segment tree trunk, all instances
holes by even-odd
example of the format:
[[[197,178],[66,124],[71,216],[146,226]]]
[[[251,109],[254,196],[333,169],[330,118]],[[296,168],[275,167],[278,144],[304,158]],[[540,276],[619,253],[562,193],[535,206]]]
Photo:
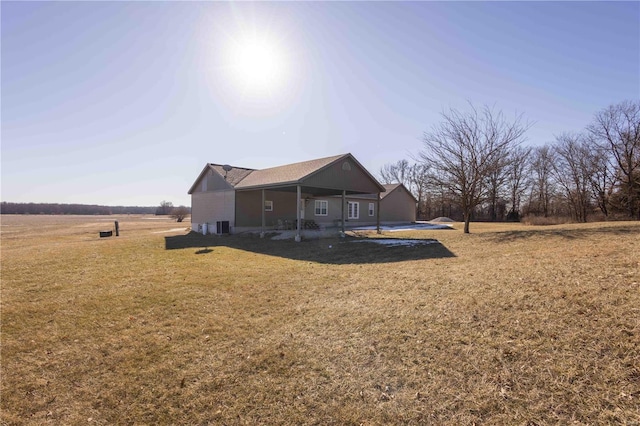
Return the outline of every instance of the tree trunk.
[[[469,234],[470,233],[469,231],[470,217],[471,217],[470,213],[466,212],[465,211],[463,215],[464,217],[464,232],[465,234]]]

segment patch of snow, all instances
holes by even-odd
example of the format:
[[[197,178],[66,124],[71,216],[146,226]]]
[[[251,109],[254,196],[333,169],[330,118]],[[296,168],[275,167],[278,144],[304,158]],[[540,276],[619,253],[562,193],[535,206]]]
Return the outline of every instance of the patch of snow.
[[[311,230],[305,229],[301,231],[301,237],[305,239],[312,239],[327,238],[339,236],[340,233],[334,229],[318,230]],[[297,232],[296,230],[286,230],[284,231],[269,231],[270,233],[277,232],[277,235],[272,236],[270,240],[279,240],[294,239]]]
[[[377,239],[371,238],[369,239],[365,239],[350,241],[353,242],[367,242],[385,245],[390,246],[410,246],[423,245],[436,244],[440,242],[432,239],[397,239],[387,238]]]
[[[441,222],[452,223],[455,222],[451,219],[447,217],[439,217],[437,218],[433,219],[429,222],[443,223]]]
[[[381,231],[397,232],[402,231],[427,230],[453,229],[452,225],[442,224],[437,224],[425,222],[417,222],[410,224],[402,225],[380,226]],[[366,226],[364,227],[359,227],[350,229],[353,231],[359,231],[376,230],[376,226]]]
[[[278,234],[271,237],[271,240],[282,240],[291,239],[295,238],[296,232],[297,231],[280,231]]]
[[[180,227],[182,228],[175,228],[167,230],[159,231],[152,232],[153,234],[166,233],[170,232],[183,231],[187,229],[184,227]]]

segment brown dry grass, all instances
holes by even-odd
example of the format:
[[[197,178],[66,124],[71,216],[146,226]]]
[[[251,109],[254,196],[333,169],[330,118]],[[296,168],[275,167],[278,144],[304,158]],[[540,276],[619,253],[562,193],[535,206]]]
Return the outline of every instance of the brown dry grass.
[[[122,233],[120,238],[99,239],[96,232],[106,226],[95,218],[2,217],[2,284],[2,422],[6,424],[244,424],[640,424],[640,222],[535,227],[516,224],[472,224],[470,236],[460,230],[389,233],[393,237],[436,238],[443,244],[417,247],[387,247],[328,240],[297,243],[254,238],[183,236],[184,231],[153,233],[180,227],[174,222],[119,217]]]

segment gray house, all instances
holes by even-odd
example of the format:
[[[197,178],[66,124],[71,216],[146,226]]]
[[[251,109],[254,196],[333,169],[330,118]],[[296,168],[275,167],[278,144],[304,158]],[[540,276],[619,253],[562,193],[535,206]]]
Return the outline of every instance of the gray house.
[[[296,229],[296,240],[305,229],[341,228],[386,223],[415,221],[415,199],[401,184],[382,186],[350,153],[260,170],[217,164],[207,164],[189,190],[192,200],[192,231],[207,233],[234,233],[259,230],[263,232],[275,229]]]

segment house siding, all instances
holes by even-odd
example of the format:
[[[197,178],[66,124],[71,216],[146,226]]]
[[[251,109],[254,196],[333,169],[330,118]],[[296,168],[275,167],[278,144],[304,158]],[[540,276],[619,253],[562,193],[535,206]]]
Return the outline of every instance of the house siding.
[[[338,226],[342,218],[341,197],[330,196],[313,198],[303,192],[301,201],[304,205],[304,220],[313,220],[316,224],[326,227]],[[260,207],[262,198],[261,191],[236,191],[236,212],[235,223],[237,228],[255,228],[260,227],[262,222]],[[265,226],[269,228],[276,227],[279,220],[294,223],[297,218],[295,213],[296,197],[295,192],[275,191],[265,191],[265,199],[273,201],[273,212],[265,211]],[[346,197],[346,202],[359,202],[359,219],[347,219],[346,226],[352,226],[375,225],[377,216],[368,216],[368,206],[369,202],[375,203],[375,199],[369,199]],[[315,216],[315,200],[326,200],[328,204],[328,216]],[[345,205],[345,217],[349,216]]]
[[[400,186],[382,198],[380,208],[381,222],[387,223],[402,222],[415,222],[416,218],[416,206],[415,199],[401,186]]]
[[[381,190],[362,169],[359,165],[349,158],[345,158],[343,161],[339,161],[320,171],[304,179],[304,186],[307,186],[340,190],[345,190],[360,193],[376,193]],[[342,169],[346,162],[348,165],[348,170]]]
[[[327,226],[334,226],[335,222],[341,219],[341,200],[334,197],[317,197],[308,201],[305,206],[305,219],[314,221],[318,224],[321,224]],[[327,201],[327,216],[315,216],[315,200],[322,200]]]
[[[305,219],[314,221],[318,224],[327,227],[334,226],[338,226],[342,218],[342,197],[329,196],[331,197],[317,197],[313,199],[309,199],[305,207]],[[369,199],[345,197],[345,216],[346,220],[345,225],[349,227],[356,226],[372,225],[376,224],[376,216],[374,211],[374,216],[369,216],[368,207],[370,202],[375,203],[375,199]],[[328,211],[326,216],[315,216],[315,200],[324,200],[328,202]],[[349,219],[348,216],[347,202],[359,202],[359,219]]]
[[[192,195],[192,208],[191,219],[193,231],[200,232],[204,223],[208,223],[208,229],[211,226],[215,227],[216,221],[229,221],[232,228],[235,227],[235,200],[236,196],[234,190],[195,192]]]
[[[381,224],[386,224],[415,222],[416,218],[416,201],[408,191],[402,187],[398,187],[386,195],[380,202],[380,220]],[[348,202],[359,202],[359,219],[349,219],[346,204],[345,209],[346,227],[375,225],[377,220],[375,210],[377,207],[375,195],[367,196],[345,197],[345,204]],[[316,197],[315,199],[328,201],[328,212],[327,216],[315,216],[315,203],[313,199],[309,201],[305,211],[305,219],[314,219],[316,223],[328,226],[334,226],[341,220],[342,214],[341,197],[331,196],[329,197]],[[374,203],[374,215],[369,217],[369,203]]]
[[[232,189],[231,185],[221,176],[217,173],[212,170],[208,170],[204,176],[197,182],[194,188],[194,193],[208,192],[213,191],[228,190]],[[203,189],[203,181],[206,181],[206,189]]]
[[[261,227],[262,223],[262,213],[261,209],[262,201],[262,190],[254,190],[252,191],[240,191],[236,192],[236,223],[237,227]],[[279,220],[283,221],[287,220],[292,222],[296,220],[296,192],[275,191],[265,190],[265,199],[273,202],[273,211],[265,211],[265,226],[270,227],[275,227]]]

